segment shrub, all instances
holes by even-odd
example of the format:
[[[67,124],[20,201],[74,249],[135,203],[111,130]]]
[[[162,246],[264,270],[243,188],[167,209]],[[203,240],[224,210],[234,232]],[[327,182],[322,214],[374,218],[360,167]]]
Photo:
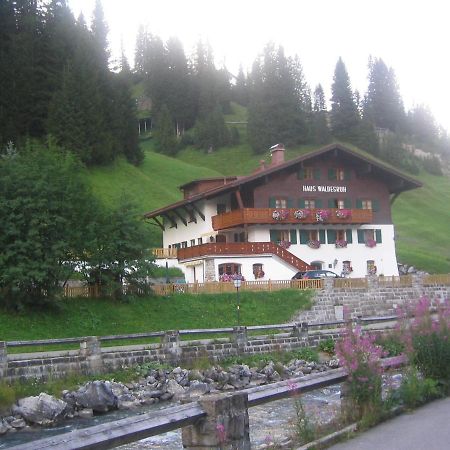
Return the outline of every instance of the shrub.
[[[448,299],[439,309],[437,313],[434,317],[430,311],[430,301],[426,298],[422,298],[413,306],[399,312],[400,315],[399,326],[401,330],[406,350],[411,361],[423,375],[426,378],[434,379],[443,385],[448,392],[450,385],[450,302]],[[414,318],[412,321],[408,319],[412,312]]]
[[[439,389],[436,381],[428,378],[421,377],[415,369],[411,369],[405,374],[398,392],[400,400],[403,404],[409,408],[415,408],[427,402],[440,396],[439,393]]]
[[[348,378],[347,382],[348,396],[355,406],[354,413],[360,417],[381,407],[381,381],[382,368],[380,363],[380,359],[382,355],[382,349],[375,344],[375,337],[367,334],[363,334],[359,326],[354,329],[350,326],[346,331],[342,339],[336,343],[335,349],[341,365],[348,371]]]
[[[335,344],[334,340],[330,337],[325,340],[320,342],[318,347],[320,351],[324,352],[331,355],[334,354],[335,348]]]

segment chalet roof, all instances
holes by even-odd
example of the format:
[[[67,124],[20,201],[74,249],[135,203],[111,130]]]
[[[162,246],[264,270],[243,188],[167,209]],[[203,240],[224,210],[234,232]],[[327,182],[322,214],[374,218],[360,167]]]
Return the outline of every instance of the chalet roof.
[[[286,162],[279,164],[270,166],[265,169],[244,177],[222,177],[228,181],[220,186],[200,193],[166,206],[149,212],[144,215],[147,218],[154,218],[167,212],[180,208],[188,209],[200,200],[213,198],[235,190],[246,184],[256,181],[267,176],[328,153],[334,153],[335,155],[348,160],[358,160],[372,169],[372,173],[377,174],[384,177],[390,194],[398,194],[405,191],[421,187],[422,183],[412,178],[376,159],[364,153],[353,150],[340,144],[333,143],[317,150],[306,153]],[[194,180],[179,187],[183,188],[203,180]]]

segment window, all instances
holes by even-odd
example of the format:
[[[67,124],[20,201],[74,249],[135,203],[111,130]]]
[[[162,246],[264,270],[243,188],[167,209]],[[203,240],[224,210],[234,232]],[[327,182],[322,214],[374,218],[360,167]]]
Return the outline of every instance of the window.
[[[358,239],[358,243],[365,243],[372,242],[374,246],[375,244],[382,243],[382,237],[381,230],[379,229],[367,229],[363,230],[357,230]]]
[[[364,209],[368,210],[370,209],[375,212],[379,211],[379,201],[375,199],[358,199],[356,202],[356,207],[359,209]]]
[[[226,204],[217,204],[217,214],[222,214],[226,212]]]
[[[202,238],[198,238],[197,241],[198,245],[202,245],[203,243],[203,239]]]
[[[350,180],[350,171],[343,168],[330,168],[328,171],[328,178],[329,180],[338,181],[346,181]]]
[[[334,199],[329,199],[328,202],[328,206],[329,208],[342,209],[351,209],[351,200],[349,199],[336,198]]]
[[[192,246],[190,247],[195,246],[195,239],[191,239],[190,242],[190,246]]]
[[[270,241],[279,245],[282,243],[282,245],[291,244],[297,244],[297,232],[294,228],[290,230],[270,230]]]
[[[219,272],[219,276],[225,274],[230,275],[237,274],[241,274],[241,264],[230,262],[232,263],[228,263],[220,264],[218,267]]]
[[[367,275],[375,275],[377,272],[377,268],[374,260],[367,260],[366,265],[367,263]]]
[[[351,261],[347,260],[342,262],[342,275],[349,275],[353,270],[352,266]]]
[[[253,272],[255,279],[263,278],[265,274],[263,270],[263,265],[258,263],[257,264],[253,264]]]
[[[314,209],[316,207],[316,203],[314,199],[305,199],[304,202],[304,208],[309,209]]]
[[[271,197],[269,200],[269,208],[278,208],[276,209],[292,208],[293,206],[293,200],[290,198],[282,196],[278,196],[280,197]]]
[[[372,209],[372,201],[370,200],[362,200],[361,203],[361,209]]]
[[[234,242],[247,242],[247,234],[244,232],[240,232],[242,233],[234,233]]]
[[[326,237],[326,233],[325,230],[320,230],[312,229],[310,230],[300,230],[300,244],[308,244],[309,241],[317,241],[321,243],[321,244],[325,244]]]
[[[181,248],[187,248],[187,241],[183,241],[181,244]]]
[[[345,230],[336,230],[336,239],[339,240],[346,240],[346,234]]]

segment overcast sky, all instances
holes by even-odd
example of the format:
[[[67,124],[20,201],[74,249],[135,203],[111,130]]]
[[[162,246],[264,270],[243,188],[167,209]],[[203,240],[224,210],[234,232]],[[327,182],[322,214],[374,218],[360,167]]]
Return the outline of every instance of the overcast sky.
[[[342,57],[349,73],[353,89],[358,89],[362,95],[367,89],[367,63],[369,55],[380,57],[395,71],[406,109],[420,103],[428,105],[439,123],[450,131],[450,115],[447,110],[450,99],[450,58],[448,48],[450,44],[449,5],[445,0],[269,0],[103,0],[103,6],[110,31],[109,38],[112,55],[118,58],[122,41],[127,55],[132,65],[137,28],[141,24],[147,25],[149,31],[165,40],[174,35],[182,41],[187,56],[191,54],[195,44],[200,39],[209,42],[213,48],[217,65],[225,64],[231,72],[236,73],[240,64],[247,70],[268,41],[282,45],[287,55],[299,54],[307,80],[313,89],[318,82],[322,84],[329,100],[334,69],[338,56]],[[69,4],[76,17],[82,12],[89,24],[95,0],[69,0]]]

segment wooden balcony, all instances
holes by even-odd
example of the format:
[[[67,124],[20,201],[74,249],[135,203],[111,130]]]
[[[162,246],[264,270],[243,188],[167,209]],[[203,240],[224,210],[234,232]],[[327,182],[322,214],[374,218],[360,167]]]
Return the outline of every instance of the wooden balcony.
[[[271,254],[279,257],[299,271],[311,270],[311,266],[282,247],[272,242],[245,242],[243,243],[211,243],[178,249],[178,260],[184,260],[198,257],[220,255],[252,255]]]
[[[347,217],[338,217],[337,214],[339,210],[342,214],[342,210],[326,208],[306,210],[310,213],[307,217],[298,220],[293,214],[300,209],[292,208],[279,209],[269,208],[244,208],[217,215],[212,217],[212,226],[215,231],[246,225],[261,224],[324,224],[343,224],[347,225],[354,224],[367,224],[373,222],[373,215],[372,210],[355,209],[347,210],[349,213]],[[329,217],[322,221],[317,221],[316,214],[320,211],[327,211]],[[281,218],[277,220],[274,216],[275,211],[283,213]]]
[[[176,259],[177,257],[177,248],[155,248],[151,251],[156,260],[157,259]]]

